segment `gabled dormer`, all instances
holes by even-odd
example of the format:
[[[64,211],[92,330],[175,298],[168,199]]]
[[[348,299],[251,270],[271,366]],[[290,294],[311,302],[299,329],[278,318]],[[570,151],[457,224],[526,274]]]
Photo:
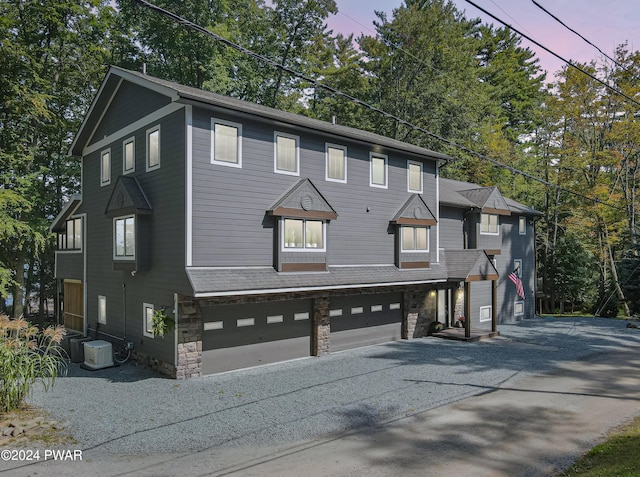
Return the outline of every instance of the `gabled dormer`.
[[[309,179],[301,179],[288,190],[267,210],[267,214],[276,218],[275,231],[274,267],[279,271],[287,272],[300,271],[325,271],[327,266],[326,260],[327,252],[327,228],[330,221],[337,219],[337,213]]]
[[[106,207],[105,214],[113,219],[112,237],[112,247],[113,269],[135,272],[149,269],[150,221],[152,208],[137,179],[130,176],[119,176]]]
[[[469,201],[474,204],[474,208],[467,218],[467,248],[474,249],[484,249],[488,255],[496,255],[500,254],[502,243],[500,220],[500,216],[510,216],[511,214],[509,207],[505,199],[500,192],[497,187],[485,187],[481,188],[457,191],[459,194]]]
[[[396,238],[395,243],[395,260],[397,268],[430,268],[430,236],[431,226],[436,226],[436,220],[433,214],[420,195],[414,193],[404,204],[390,222],[390,226],[394,230]]]

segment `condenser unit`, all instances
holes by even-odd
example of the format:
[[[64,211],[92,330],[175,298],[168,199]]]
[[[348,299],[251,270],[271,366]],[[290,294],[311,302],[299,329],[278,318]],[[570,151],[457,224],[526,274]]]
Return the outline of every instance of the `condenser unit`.
[[[102,340],[96,340],[94,341],[88,341],[84,343],[84,358],[85,356],[84,366],[93,370],[101,369],[114,366],[112,348],[112,343]]]

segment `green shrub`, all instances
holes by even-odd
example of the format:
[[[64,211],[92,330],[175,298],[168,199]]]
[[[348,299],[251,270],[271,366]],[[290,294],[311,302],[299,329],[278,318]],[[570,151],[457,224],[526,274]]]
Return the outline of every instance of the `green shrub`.
[[[53,385],[56,377],[61,374],[66,372],[65,352],[59,345],[66,332],[63,326],[50,326],[42,332],[22,318],[13,320],[4,315],[0,315],[0,413],[15,410],[21,405],[30,392],[33,385],[37,382],[42,384],[47,391]]]

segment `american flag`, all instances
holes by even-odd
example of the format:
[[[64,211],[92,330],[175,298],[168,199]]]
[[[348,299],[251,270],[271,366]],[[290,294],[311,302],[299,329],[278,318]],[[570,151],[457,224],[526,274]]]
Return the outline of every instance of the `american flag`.
[[[508,278],[514,283],[516,287],[516,291],[519,297],[520,297],[524,300],[525,299],[525,295],[524,290],[521,279],[520,278],[517,273],[517,269],[512,272],[512,273],[508,275]]]

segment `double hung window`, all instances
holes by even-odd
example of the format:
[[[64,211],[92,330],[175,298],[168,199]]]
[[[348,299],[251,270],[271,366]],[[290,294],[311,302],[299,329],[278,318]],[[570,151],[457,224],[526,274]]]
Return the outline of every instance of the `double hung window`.
[[[370,156],[370,187],[387,188],[388,186],[388,170],[387,172],[388,159],[386,155],[371,153]]]
[[[326,179],[330,181],[339,182],[347,182],[347,171],[346,167],[347,157],[347,147],[330,144],[326,144]]]
[[[242,125],[237,123],[216,119],[212,119],[212,163],[217,164],[235,167],[242,167]]]
[[[289,134],[278,132],[274,132],[274,171],[278,173],[293,175],[299,175],[299,137]]]

